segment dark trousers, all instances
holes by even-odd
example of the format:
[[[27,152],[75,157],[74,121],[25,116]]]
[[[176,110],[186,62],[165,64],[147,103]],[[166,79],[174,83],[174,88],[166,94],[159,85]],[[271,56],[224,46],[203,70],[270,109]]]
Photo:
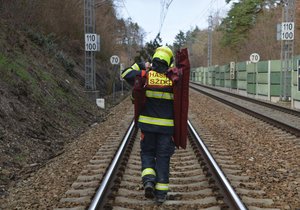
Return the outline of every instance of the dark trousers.
[[[172,139],[171,135],[162,134],[158,133],[144,132],[142,130],[142,136],[140,144],[141,148],[141,153],[142,171],[147,168],[151,168],[155,170],[156,175],[146,175],[142,177],[143,183],[150,181],[154,183],[154,184],[159,183],[169,184],[169,172],[170,158],[174,153],[175,149],[175,145]],[[156,194],[165,194],[169,191],[165,190],[156,190]]]

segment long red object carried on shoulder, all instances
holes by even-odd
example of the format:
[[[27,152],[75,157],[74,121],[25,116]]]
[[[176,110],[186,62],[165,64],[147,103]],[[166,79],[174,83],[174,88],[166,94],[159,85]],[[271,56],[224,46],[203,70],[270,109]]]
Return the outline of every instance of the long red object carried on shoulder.
[[[186,48],[181,50],[176,53],[176,67],[170,69],[167,75],[174,83],[173,89],[174,95],[174,121],[175,127],[174,138],[174,142],[177,148],[181,147],[181,148],[185,149],[187,144],[187,130],[188,126],[187,122],[188,118],[189,94],[189,85],[190,69],[190,65],[188,57],[188,52]]]
[[[140,75],[137,75],[134,82],[133,93],[132,93],[134,100],[134,114],[135,126],[137,126],[138,120],[138,118],[140,114],[141,110],[143,110],[145,105],[146,98],[145,91],[145,86],[144,88],[146,78]]]

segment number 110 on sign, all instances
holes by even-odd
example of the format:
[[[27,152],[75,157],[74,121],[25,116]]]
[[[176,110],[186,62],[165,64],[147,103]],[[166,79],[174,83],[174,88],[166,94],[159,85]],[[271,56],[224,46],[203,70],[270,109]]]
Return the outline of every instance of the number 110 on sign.
[[[281,39],[284,40],[293,40],[294,38],[294,22],[283,22],[281,25]]]
[[[85,34],[85,51],[99,51],[100,47],[99,44],[100,46],[100,38],[97,34],[93,34],[89,33],[90,34]]]

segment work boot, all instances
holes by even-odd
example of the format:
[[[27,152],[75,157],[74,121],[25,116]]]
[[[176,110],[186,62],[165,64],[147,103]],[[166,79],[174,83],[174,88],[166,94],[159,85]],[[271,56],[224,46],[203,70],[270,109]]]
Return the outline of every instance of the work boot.
[[[161,204],[165,202],[167,198],[167,195],[156,195],[156,203],[160,205]]]
[[[150,182],[146,182],[144,186],[145,193],[145,197],[148,198],[152,199],[152,197],[153,199],[155,195],[154,194],[154,183]]]

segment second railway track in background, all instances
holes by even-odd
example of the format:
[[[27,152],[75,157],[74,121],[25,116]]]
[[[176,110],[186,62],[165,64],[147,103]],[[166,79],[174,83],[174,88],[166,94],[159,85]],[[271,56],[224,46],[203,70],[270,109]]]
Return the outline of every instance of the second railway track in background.
[[[290,109],[269,103],[236,94],[220,90],[194,83],[190,83],[190,87],[197,91],[198,91],[213,98],[239,110],[269,123],[298,137],[300,137],[300,111]]]

